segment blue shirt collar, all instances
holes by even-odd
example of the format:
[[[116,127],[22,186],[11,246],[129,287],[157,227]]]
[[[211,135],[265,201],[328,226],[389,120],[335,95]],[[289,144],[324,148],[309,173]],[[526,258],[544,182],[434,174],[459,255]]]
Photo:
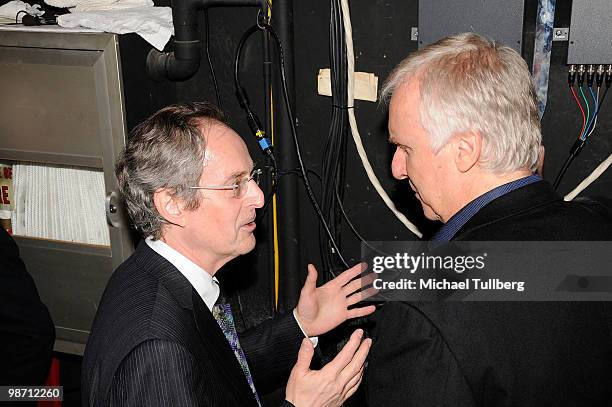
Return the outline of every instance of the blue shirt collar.
[[[448,220],[432,238],[431,241],[436,242],[445,242],[450,241],[461,228],[481,209],[486,205],[495,199],[517,189],[543,179],[539,175],[534,174],[502,185],[497,187],[474,199]]]

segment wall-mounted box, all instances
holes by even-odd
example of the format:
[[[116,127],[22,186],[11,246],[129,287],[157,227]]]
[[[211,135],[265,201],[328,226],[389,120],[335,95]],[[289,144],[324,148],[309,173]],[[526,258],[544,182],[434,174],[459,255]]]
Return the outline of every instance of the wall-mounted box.
[[[522,46],[524,10],[524,0],[464,0],[460,1],[452,0],[419,1],[419,17],[418,38],[419,48],[450,35],[465,32],[475,32],[500,42],[514,49],[520,53]]]
[[[569,33],[568,64],[612,64],[612,1],[608,0],[573,0],[572,4],[571,21]]]

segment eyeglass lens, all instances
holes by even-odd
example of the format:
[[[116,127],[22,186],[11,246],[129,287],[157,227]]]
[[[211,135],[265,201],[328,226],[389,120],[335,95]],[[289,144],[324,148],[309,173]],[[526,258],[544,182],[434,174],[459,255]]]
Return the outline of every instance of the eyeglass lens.
[[[238,181],[237,187],[235,190],[235,194],[236,198],[240,198],[244,196],[249,188],[249,183],[252,179],[258,186],[260,181],[261,169],[255,169],[250,176],[245,178],[239,182]]]

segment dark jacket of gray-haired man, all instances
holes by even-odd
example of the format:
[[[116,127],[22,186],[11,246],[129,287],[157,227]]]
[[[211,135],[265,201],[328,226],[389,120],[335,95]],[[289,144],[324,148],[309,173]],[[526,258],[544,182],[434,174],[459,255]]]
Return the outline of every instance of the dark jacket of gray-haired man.
[[[365,380],[365,387],[369,406],[488,406],[612,406],[612,379],[611,340],[609,324],[610,307],[608,303],[548,302],[515,302],[457,303],[447,302],[423,304],[396,302],[386,304],[376,318],[377,328]],[[555,194],[547,182],[541,181],[523,187],[494,200],[479,211],[462,227],[453,240],[473,241],[612,240],[612,217],[610,208],[598,202],[565,202]]]

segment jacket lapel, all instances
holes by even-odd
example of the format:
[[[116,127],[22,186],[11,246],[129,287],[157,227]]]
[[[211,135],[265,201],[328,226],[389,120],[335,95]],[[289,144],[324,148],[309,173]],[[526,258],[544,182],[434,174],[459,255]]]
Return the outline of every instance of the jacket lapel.
[[[210,360],[208,364],[214,367],[214,374],[219,376],[219,380],[226,388],[224,394],[228,400],[236,400],[236,405],[245,406],[257,406],[255,398],[240,366],[223,332],[199,295],[184,276],[169,262],[153,250],[143,241],[139,246],[137,250],[142,252],[142,256],[145,262],[144,266],[150,273],[158,278],[160,283],[170,292],[179,305],[193,316],[194,325],[197,331],[194,339],[207,349],[215,350],[208,353],[215,360]]]

